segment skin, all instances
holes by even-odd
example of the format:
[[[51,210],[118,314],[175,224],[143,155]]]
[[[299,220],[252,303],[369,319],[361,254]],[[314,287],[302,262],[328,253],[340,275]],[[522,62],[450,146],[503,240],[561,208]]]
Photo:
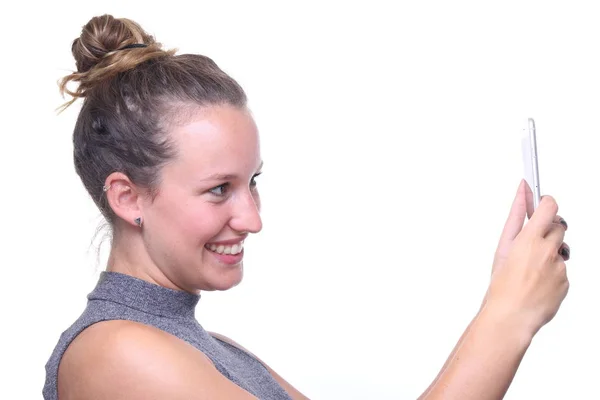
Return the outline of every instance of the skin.
[[[463,334],[438,375],[418,400],[443,399],[490,400],[503,398],[511,383],[521,361],[535,334],[555,316],[569,289],[565,260],[559,253],[560,248],[570,248],[563,241],[567,227],[566,222],[557,214],[558,206],[554,198],[545,195],[529,222],[523,228],[529,194],[526,185],[522,180],[516,195],[494,256],[491,282],[479,311]]]
[[[243,263],[227,264],[217,257],[204,245],[224,241],[242,241],[247,235],[261,231],[260,203],[254,180],[262,166],[257,129],[249,111],[228,106],[217,106],[197,111],[193,119],[172,128],[169,133],[178,150],[177,156],[161,169],[158,193],[153,199],[121,173],[112,173],[106,180],[108,202],[119,218],[107,270],[128,274],[168,288],[196,293],[205,290],[226,290],[239,284],[243,276]],[[559,254],[566,228],[557,214],[558,206],[552,197],[546,195],[528,223],[524,225],[528,192],[521,181],[495,254],[490,286],[479,311],[459,341],[438,375],[419,399],[501,400],[508,388],[523,356],[537,331],[555,315],[568,290],[565,262]],[[66,351],[59,367],[58,389],[61,400],[84,399],[233,399],[242,400],[256,398],[220,374],[206,355],[182,340],[156,328],[129,321],[105,321],[93,325],[79,334]],[[293,399],[308,399],[268,366],[268,370]],[[241,345],[221,335],[212,334],[218,339],[244,349]],[[133,222],[140,215],[144,219],[141,229]]]
[[[123,174],[115,173],[108,177],[106,184],[111,185],[108,198],[112,208],[121,219],[120,234],[108,260],[109,270],[128,274],[169,288],[198,293],[203,290],[226,290],[238,284],[243,278],[243,263],[227,265],[219,261],[212,252],[205,248],[205,244],[229,240],[240,242],[251,233],[258,233],[262,228],[259,197],[255,182],[262,165],[257,128],[249,112],[227,106],[198,110],[196,117],[180,126],[173,127],[169,133],[178,150],[178,156],[162,168],[158,195],[153,199],[137,188]],[[140,215],[143,219],[143,229],[139,229],[133,221]]]

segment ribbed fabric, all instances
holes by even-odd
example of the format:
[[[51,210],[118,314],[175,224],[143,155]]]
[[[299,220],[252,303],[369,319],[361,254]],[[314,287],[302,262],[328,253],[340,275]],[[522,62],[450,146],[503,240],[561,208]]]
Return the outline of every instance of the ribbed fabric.
[[[43,393],[44,400],[58,400],[57,379],[59,363],[66,349],[76,336],[86,328],[97,322],[109,320],[128,320],[150,325],[167,332],[191,344],[205,354],[225,377],[260,399],[269,400],[292,400],[289,396],[273,378],[263,365],[248,353],[215,338],[205,331],[195,318],[195,308],[201,296],[186,292],[173,290],[138,279],[128,275],[106,271],[101,273],[99,280],[94,290],[87,296],[88,302],[84,311],[71,327],[62,333],[54,350],[46,365],[46,377]]]

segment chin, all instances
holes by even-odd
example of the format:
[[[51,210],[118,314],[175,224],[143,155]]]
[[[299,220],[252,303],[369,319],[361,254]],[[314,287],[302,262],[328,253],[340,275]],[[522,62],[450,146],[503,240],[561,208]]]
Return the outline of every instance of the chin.
[[[243,267],[241,264],[233,268],[229,269],[226,271],[220,271],[220,273],[211,280],[210,285],[213,291],[225,291],[235,287],[239,285],[243,278]]]

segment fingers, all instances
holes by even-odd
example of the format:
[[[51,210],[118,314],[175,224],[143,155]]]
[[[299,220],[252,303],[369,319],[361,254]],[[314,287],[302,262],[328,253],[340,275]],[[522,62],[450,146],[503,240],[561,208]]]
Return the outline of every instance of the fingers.
[[[553,197],[547,195],[542,197],[538,208],[536,209],[527,225],[527,229],[530,229],[534,231],[539,235],[543,237],[549,232],[552,227],[557,216],[558,209],[558,205]]]
[[[564,261],[568,261],[570,258],[570,248],[566,243],[562,243],[562,244],[558,252],[560,254]]]
[[[562,224],[558,223],[553,223],[552,226],[548,232],[545,237],[548,242],[549,242],[558,250],[564,240],[565,234],[565,229]]]
[[[566,262],[570,257],[570,250],[569,246],[563,243],[565,233],[568,228],[566,221],[558,214],[558,206],[555,200],[552,196],[544,195],[542,198],[539,206],[532,215],[526,227],[532,233],[536,236],[544,238],[549,241],[554,249],[555,254],[559,254]],[[523,224],[528,213],[528,200],[531,196],[530,189],[524,180],[521,180],[507,219],[505,223],[496,253],[498,254],[499,249],[510,248],[511,243],[523,229]]]
[[[546,239],[551,247],[553,252],[556,252],[557,256],[561,256],[564,261],[570,260],[570,248],[564,241],[565,234],[566,230],[564,226],[561,222],[554,222],[552,227],[546,236]],[[558,216],[557,220],[562,220]]]
[[[499,240],[494,257],[506,258],[513,241],[521,231],[525,220],[526,210],[526,190],[525,188],[526,184],[524,180],[521,180],[516,194]],[[494,271],[496,263],[495,261],[491,271]]]
[[[552,221],[556,224],[559,224],[563,226],[566,231],[568,229],[568,225],[566,221],[559,215],[557,215],[554,219],[554,221]]]
[[[523,224],[525,220],[526,212],[526,189],[527,185],[524,180],[521,180],[507,219],[504,226],[500,240],[501,242],[508,241],[512,241],[519,233],[523,227]]]
[[[565,233],[568,228],[568,225],[564,218],[557,214],[558,210],[558,206],[554,198],[546,195],[542,197],[540,204],[530,220],[526,228],[532,230],[537,234],[547,239],[560,257],[566,262],[570,258],[570,247],[564,241]]]

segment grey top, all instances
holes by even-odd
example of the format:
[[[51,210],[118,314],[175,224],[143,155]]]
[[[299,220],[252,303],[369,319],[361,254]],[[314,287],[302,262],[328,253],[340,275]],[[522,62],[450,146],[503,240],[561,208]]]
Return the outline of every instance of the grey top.
[[[128,320],[150,325],[167,332],[189,343],[201,351],[212,361],[219,372],[239,386],[260,399],[271,400],[292,400],[289,396],[270,374],[263,364],[246,352],[215,338],[205,331],[195,318],[195,308],[201,296],[186,292],[173,290],[138,279],[128,275],[106,271],[101,273],[99,280],[94,290],[87,296],[88,303],[81,316],[67,330],[62,333],[57,344],[46,365],[46,377],[43,393],[44,400],[58,400],[57,379],[59,363],[66,349],[78,334],[94,323],[109,320]]]

